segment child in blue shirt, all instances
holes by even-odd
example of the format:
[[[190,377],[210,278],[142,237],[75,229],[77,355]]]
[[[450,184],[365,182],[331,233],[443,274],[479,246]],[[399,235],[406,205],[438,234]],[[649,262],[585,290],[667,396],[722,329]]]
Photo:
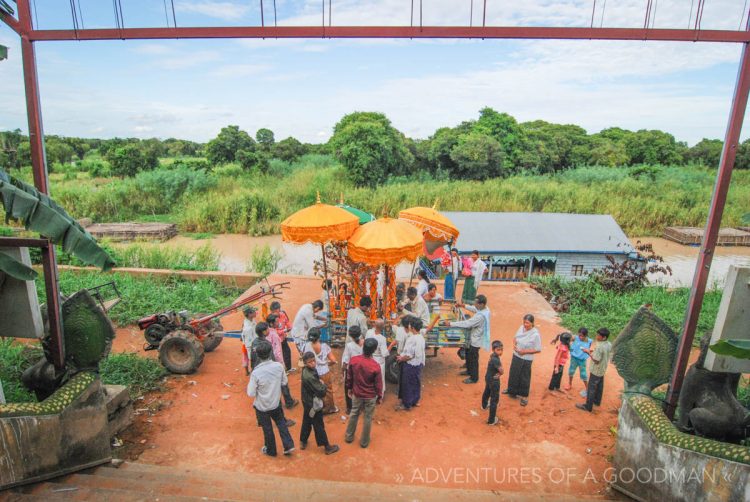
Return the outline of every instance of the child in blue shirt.
[[[565,389],[569,391],[572,387],[572,381],[577,369],[579,369],[580,378],[584,384],[584,393],[588,383],[588,376],[586,366],[589,355],[582,349],[590,349],[593,341],[588,336],[588,329],[582,326],[578,331],[577,335],[570,344],[570,361],[568,373],[569,378],[569,382]]]

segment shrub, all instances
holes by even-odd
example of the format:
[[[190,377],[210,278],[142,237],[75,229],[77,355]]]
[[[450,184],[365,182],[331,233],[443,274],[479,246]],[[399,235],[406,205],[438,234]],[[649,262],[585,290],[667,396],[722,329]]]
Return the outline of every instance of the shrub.
[[[262,235],[268,233],[276,228],[280,214],[278,207],[270,199],[270,195],[260,194],[253,191],[240,190],[233,193],[221,195],[212,194],[195,197],[182,211],[180,215],[180,224],[185,230],[198,232],[209,231],[224,233],[248,233],[256,235]]]
[[[267,245],[254,247],[252,251],[250,261],[246,267],[249,272],[254,272],[260,274],[264,279],[278,270],[278,266],[283,256],[283,254]]]
[[[183,197],[206,192],[217,185],[217,179],[203,170],[194,170],[184,167],[178,167],[173,169],[163,169],[141,172],[135,178],[138,190],[147,195],[153,195],[159,197],[170,206],[174,205]]]

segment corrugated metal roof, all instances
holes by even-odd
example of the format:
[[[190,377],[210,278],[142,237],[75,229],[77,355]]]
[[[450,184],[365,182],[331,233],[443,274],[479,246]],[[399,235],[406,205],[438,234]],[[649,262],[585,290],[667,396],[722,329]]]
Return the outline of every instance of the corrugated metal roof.
[[[626,254],[634,250],[625,234],[611,215],[598,215],[555,213],[471,212],[443,212],[458,228],[461,233],[456,245],[462,254],[476,249],[483,253],[589,253]]]

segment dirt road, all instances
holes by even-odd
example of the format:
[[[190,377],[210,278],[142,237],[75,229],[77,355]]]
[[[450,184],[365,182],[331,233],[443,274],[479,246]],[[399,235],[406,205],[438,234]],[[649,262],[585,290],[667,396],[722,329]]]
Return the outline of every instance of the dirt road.
[[[482,291],[490,299],[492,339],[502,339],[507,349],[502,359],[507,373],[511,358],[512,338],[525,313],[534,313],[543,339],[543,350],[533,364],[531,396],[527,408],[502,395],[499,410],[502,425],[486,426],[487,414],[479,408],[483,384],[466,385],[458,374],[461,363],[454,350],[442,352],[435,358],[429,358],[423,373],[423,397],[421,406],[410,412],[395,412],[394,386],[388,387],[384,404],[376,409],[371,446],[367,449],[343,443],[345,420],[339,414],[326,417],[326,429],[332,441],[341,445],[341,452],[326,457],[311,439],[308,451],[297,451],[290,457],[269,458],[262,455],[263,436],[255,421],[251,399],[245,395],[246,378],[241,368],[240,341],[228,339],[213,353],[209,353],[197,374],[170,379],[169,390],[158,397],[149,396],[136,408],[161,401],[164,407],[153,415],[142,413],[126,440],[140,452],[139,460],[154,464],[229,470],[245,473],[254,472],[306,478],[391,483],[409,483],[445,487],[591,495],[602,494],[606,487],[604,477],[614,451],[614,437],[609,429],[616,425],[622,382],[612,366],[607,373],[603,405],[591,415],[575,408],[582,385],[576,378],[573,391],[561,396],[547,392],[554,353],[550,340],[562,330],[555,313],[541,296],[524,284],[483,284]],[[293,278],[292,289],[284,294],[283,306],[292,316],[302,303],[319,297],[319,280]],[[120,329],[114,349],[121,351],[140,351],[143,336],[136,328]],[[291,433],[298,444],[301,406],[286,414],[297,422]],[[239,314],[224,319],[225,329],[238,329],[242,323]],[[289,375],[292,394],[299,399],[299,372]],[[341,379],[334,390],[339,408],[344,408]],[[489,353],[481,352],[480,365],[482,376]]]

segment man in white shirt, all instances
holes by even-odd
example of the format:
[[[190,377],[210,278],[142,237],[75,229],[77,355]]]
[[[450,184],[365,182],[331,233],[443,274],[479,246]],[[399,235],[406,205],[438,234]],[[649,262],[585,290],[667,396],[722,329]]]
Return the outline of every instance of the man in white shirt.
[[[409,287],[407,290],[408,305],[410,305],[410,310],[413,316],[418,317],[422,322],[422,326],[427,327],[430,323],[430,316],[429,307],[423,297],[419,296],[416,287]]]
[[[347,332],[354,326],[358,326],[362,334],[366,334],[369,328],[368,323],[368,318],[372,305],[372,299],[368,296],[360,297],[359,306],[348,310],[347,315]]]
[[[244,315],[242,332],[240,336],[243,344],[242,352],[243,358],[242,364],[247,376],[249,374],[249,366],[252,343],[256,336],[255,328],[257,324],[255,320],[256,318],[257,309],[251,305],[242,310]]]
[[[323,304],[321,300],[316,300],[310,304],[305,304],[301,306],[296,315],[292,325],[291,336],[297,347],[301,359],[302,354],[302,349],[307,340],[308,331],[313,327],[318,325],[315,315],[323,310]]]
[[[421,378],[422,370],[426,358],[425,351],[425,340],[421,333],[423,327],[422,320],[412,317],[409,319],[407,328],[409,335],[404,346],[404,350],[398,358],[399,362],[403,362],[399,393],[402,403],[396,407],[396,411],[403,410],[409,410],[418,404],[421,399]]]
[[[475,249],[472,254],[473,263],[471,269],[472,275],[474,278],[474,287],[476,292],[478,293],[479,287],[484,275],[487,270],[487,266],[484,261],[480,258],[479,251]]]
[[[269,342],[262,340],[256,344],[256,353],[260,363],[253,369],[247,389],[247,395],[254,398],[254,406],[258,422],[263,429],[264,439],[264,446],[261,451],[266,455],[274,457],[277,455],[275,437],[272,422],[275,422],[282,442],[284,455],[290,455],[294,450],[294,443],[288,429],[288,424],[281,405],[281,391],[282,385],[287,385],[288,381],[284,367],[281,363],[271,360],[272,347]]]

